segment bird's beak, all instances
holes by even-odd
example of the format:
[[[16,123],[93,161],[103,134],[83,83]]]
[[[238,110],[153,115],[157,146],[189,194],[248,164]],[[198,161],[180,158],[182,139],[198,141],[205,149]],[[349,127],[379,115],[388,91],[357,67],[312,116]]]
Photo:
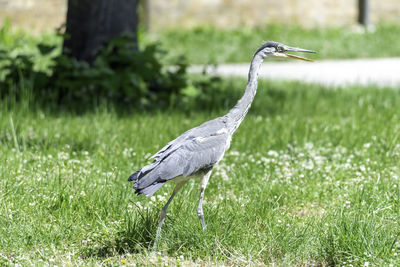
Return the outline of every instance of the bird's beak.
[[[314,62],[314,60],[306,58],[299,56],[286,53],[287,52],[301,52],[312,53],[316,53],[315,51],[299,48],[294,47],[290,47],[286,46],[284,49],[284,54],[288,57],[296,59],[298,59],[306,61]]]

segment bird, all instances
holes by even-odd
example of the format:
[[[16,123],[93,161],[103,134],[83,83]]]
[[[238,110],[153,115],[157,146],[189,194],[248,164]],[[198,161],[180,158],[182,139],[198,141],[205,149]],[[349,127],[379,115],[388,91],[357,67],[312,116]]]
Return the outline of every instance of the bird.
[[[275,41],[268,41],[256,50],[251,62],[248,74],[248,81],[243,95],[238,101],[236,105],[224,116],[213,119],[187,131],[167,144],[151,157],[152,163],[143,167],[131,175],[128,180],[134,182],[133,188],[136,194],[143,194],[147,196],[151,196],[162,186],[167,182],[171,181],[175,182],[175,186],[170,197],[161,210],[154,246],[155,249],[161,233],[161,229],[167,213],[167,209],[173,199],[178,192],[190,178],[200,178],[200,194],[197,209],[197,213],[202,227],[205,232],[206,226],[204,219],[203,206],[204,194],[214,166],[223,158],[225,151],[229,149],[232,136],[239,126],[248,112],[256,94],[257,88],[258,73],[261,65],[265,59],[274,57],[291,58],[309,61],[314,60],[291,54],[287,52],[296,52],[317,53],[314,51],[295,47],[291,47]]]

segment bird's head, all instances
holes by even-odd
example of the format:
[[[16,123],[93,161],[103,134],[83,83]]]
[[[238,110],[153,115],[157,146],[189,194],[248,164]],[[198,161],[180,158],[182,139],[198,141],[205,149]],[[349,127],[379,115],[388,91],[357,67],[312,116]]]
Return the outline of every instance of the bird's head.
[[[289,54],[286,52],[300,52],[313,53],[317,53],[314,51],[300,48],[292,47],[277,42],[271,41],[269,41],[261,46],[254,55],[260,55],[263,59],[269,57],[278,57],[299,59],[302,60],[309,61],[313,62],[313,60],[295,55]]]

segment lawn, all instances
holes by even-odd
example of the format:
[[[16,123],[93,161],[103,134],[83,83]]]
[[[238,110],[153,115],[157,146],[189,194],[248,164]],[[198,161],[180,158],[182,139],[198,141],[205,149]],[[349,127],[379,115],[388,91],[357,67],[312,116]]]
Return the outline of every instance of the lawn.
[[[180,29],[164,31],[150,35],[146,34],[141,34],[142,44],[151,41],[160,41],[166,50],[174,54],[186,56],[191,64],[217,64],[233,62],[249,62],[252,58],[248,51],[255,51],[264,42],[270,40],[281,42],[285,44],[314,50],[319,52],[312,58],[319,59],[340,59],[374,57],[398,57],[400,53],[400,27],[396,25],[377,25],[374,30],[366,31],[362,28],[355,27],[339,28],[320,28],[306,29],[293,25],[267,25],[262,27],[233,29],[198,28],[191,30],[184,30]]]
[[[159,211],[172,189],[172,184],[165,185],[151,198],[135,195],[127,181],[128,176],[149,161],[149,157],[166,143],[186,130],[207,120],[224,114],[243,90],[246,80],[238,79],[232,81],[226,105],[209,111],[195,109],[186,115],[178,108],[147,113],[101,107],[78,115],[67,110],[57,112],[44,108],[29,109],[23,104],[0,104],[0,265],[89,265],[106,263],[112,266],[127,264],[166,265],[224,264],[229,265],[334,265],[400,265],[400,228],[399,224],[400,202],[400,122],[400,97],[398,90],[356,86],[334,89],[300,83],[261,81],[255,101],[248,115],[232,139],[231,148],[214,171],[205,195],[204,210],[208,231],[203,233],[196,214],[199,181],[194,180],[188,183],[172,202],[156,254],[151,252]]]

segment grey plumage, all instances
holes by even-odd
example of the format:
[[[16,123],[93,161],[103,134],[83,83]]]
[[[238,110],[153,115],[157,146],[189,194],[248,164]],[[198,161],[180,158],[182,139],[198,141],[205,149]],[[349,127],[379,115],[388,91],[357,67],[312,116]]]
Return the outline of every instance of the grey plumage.
[[[257,50],[255,54],[256,54],[260,51],[267,47],[275,48],[275,50],[278,46],[283,45],[279,43],[274,41],[269,41],[264,44]]]
[[[188,177],[212,168],[222,157],[228,145],[229,135],[226,130],[220,130],[226,128],[226,121],[221,117],[205,123],[188,131],[169,143],[153,156],[154,162],[131,175],[128,181],[135,181],[134,188],[138,194],[144,194],[149,197],[166,182],[179,176]]]
[[[197,210],[203,229],[205,228],[202,204],[205,189],[213,167],[219,162],[230,145],[231,138],[248,112],[257,90],[257,85],[258,71],[264,59],[268,57],[291,57],[299,59],[308,60],[308,59],[284,53],[288,51],[315,53],[313,51],[291,47],[275,42],[267,42],[258,49],[254,55],[250,67],[247,85],[243,96],[233,108],[224,116],[206,122],[199,126],[189,130],[170,142],[159,151],[151,157],[155,160],[149,165],[145,166],[130,176],[128,180],[134,182],[135,193],[150,196],[156,192],[163,184],[171,180],[176,181],[176,186],[169,200],[163,208],[161,212],[159,225],[157,231],[155,247],[165,218],[168,206],[175,195],[190,177],[201,177],[201,191]]]

